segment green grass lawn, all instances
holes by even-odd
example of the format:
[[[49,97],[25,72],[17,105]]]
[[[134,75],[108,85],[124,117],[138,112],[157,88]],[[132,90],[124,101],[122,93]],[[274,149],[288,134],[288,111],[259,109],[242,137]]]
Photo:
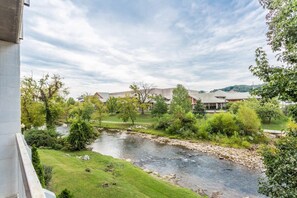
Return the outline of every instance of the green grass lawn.
[[[97,197],[103,198],[107,197],[112,198],[124,198],[153,197],[157,198],[164,197],[176,198],[181,197],[200,197],[193,192],[187,189],[181,188],[170,184],[157,178],[155,178],[146,173],[139,168],[125,161],[102,155],[91,151],[71,152],[65,152],[53,150],[40,149],[39,152],[42,164],[53,166],[53,177],[51,182],[50,189],[58,195],[65,187],[72,192],[76,198],[99,198]],[[86,161],[77,158],[76,156],[81,156],[84,155],[90,155],[90,160]],[[92,172],[86,172],[85,168],[89,168]]]
[[[264,129],[275,130],[282,130],[286,129],[288,121],[288,119],[279,119],[277,120],[272,120],[270,124],[262,124],[262,128]]]
[[[152,117],[151,114],[140,115],[139,113],[136,118],[135,123],[141,123],[150,124],[156,121],[157,119]],[[122,122],[122,119],[119,118],[118,115],[109,115],[109,116],[104,118],[103,121],[114,122]]]

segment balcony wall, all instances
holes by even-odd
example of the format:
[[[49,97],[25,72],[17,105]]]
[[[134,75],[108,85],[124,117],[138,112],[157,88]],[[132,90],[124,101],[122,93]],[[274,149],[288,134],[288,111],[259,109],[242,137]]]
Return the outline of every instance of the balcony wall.
[[[21,132],[20,125],[20,59],[19,44],[11,43],[0,41],[0,176],[0,197],[7,197],[13,195],[17,192],[18,174],[17,176],[18,165],[17,150],[15,138],[16,133]]]

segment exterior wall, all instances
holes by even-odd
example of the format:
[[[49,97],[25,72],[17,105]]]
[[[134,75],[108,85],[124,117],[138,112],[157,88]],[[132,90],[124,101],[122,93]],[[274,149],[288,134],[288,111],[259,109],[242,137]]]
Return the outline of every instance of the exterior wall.
[[[0,197],[5,197],[10,196],[14,194],[18,191],[18,180],[19,176],[18,169],[18,163],[16,142],[15,138],[15,134],[21,131],[20,126],[20,53],[19,44],[17,44],[0,41],[0,176]]]

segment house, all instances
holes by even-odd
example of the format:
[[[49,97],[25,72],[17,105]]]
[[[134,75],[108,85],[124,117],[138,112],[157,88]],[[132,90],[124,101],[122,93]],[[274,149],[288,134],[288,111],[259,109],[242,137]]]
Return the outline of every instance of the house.
[[[202,93],[198,91],[192,90],[188,90],[189,96],[189,100],[190,100],[193,107],[194,109],[194,106],[197,102],[199,99],[205,107],[206,111],[210,113],[225,109],[227,103],[245,100],[251,97],[250,93],[246,92],[237,92],[233,91],[227,92],[220,90],[214,92],[206,93]],[[124,91],[122,92],[114,92],[110,93],[104,92],[96,92],[95,95],[97,95],[102,102],[106,102],[107,101],[109,97],[113,97],[117,98],[122,97],[128,95],[132,97],[136,97],[136,96],[133,91]],[[151,92],[152,97],[153,96],[155,95],[159,95],[163,96],[167,104],[170,104],[173,94],[173,89],[175,88],[164,88],[166,89],[158,88],[153,88]]]
[[[30,153],[30,149],[27,145],[21,133],[20,81],[20,41],[22,37],[22,21],[24,4],[28,1],[20,0],[0,0],[0,152],[0,197],[6,198],[4,197],[36,198],[55,197],[54,194],[42,188],[32,164]]]

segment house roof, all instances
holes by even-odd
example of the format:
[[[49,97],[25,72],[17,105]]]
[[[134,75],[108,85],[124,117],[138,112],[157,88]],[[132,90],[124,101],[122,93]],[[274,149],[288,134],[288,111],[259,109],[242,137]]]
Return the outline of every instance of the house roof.
[[[202,103],[226,103],[226,100],[221,98],[217,98],[214,93],[200,93],[192,91],[189,92],[190,97],[192,97],[197,100],[201,100]]]
[[[105,92],[96,92],[96,95],[98,95],[100,100],[100,101],[105,102],[109,99],[110,95],[109,93]]]

